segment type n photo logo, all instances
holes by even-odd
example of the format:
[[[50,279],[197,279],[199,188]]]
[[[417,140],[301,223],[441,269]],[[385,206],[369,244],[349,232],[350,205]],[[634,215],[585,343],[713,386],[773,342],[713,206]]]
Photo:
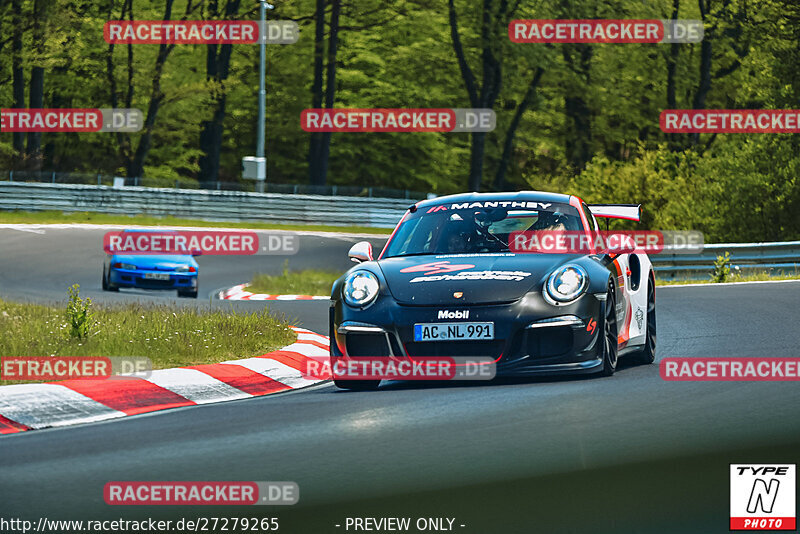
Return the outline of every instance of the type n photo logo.
[[[764,531],[796,530],[796,464],[730,464],[730,530],[743,530]]]

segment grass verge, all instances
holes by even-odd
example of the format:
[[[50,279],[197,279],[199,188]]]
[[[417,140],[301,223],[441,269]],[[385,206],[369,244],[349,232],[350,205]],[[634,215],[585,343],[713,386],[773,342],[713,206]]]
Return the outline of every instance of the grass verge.
[[[0,211],[0,223],[13,224],[71,224],[86,223],[93,224],[159,226],[179,226],[281,230],[357,233],[381,235],[389,235],[393,229],[376,228],[357,226],[305,225],[297,224],[276,224],[270,223],[214,221],[168,217],[160,217],[140,215],[130,216],[83,212],[75,212],[65,213],[57,211],[48,211],[32,212],[16,211]]]
[[[91,306],[91,313],[86,336],[81,338],[71,336],[70,320],[63,309],[54,306],[0,301],[0,356],[144,356],[150,358],[154,369],[212,363],[261,355],[292,343],[297,338],[287,323],[264,311],[246,313],[229,310],[218,310],[186,308],[175,309],[168,306],[132,304],[120,306]],[[0,386],[14,382],[0,380]]]
[[[255,274],[246,290],[254,293],[329,296],[334,281],[344,273],[334,271],[314,270],[291,271],[285,266],[282,275]]]

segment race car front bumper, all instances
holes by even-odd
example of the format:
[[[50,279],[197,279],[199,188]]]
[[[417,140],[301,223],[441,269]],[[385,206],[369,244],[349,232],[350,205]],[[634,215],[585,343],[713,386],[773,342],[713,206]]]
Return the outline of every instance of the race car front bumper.
[[[143,269],[131,270],[127,270],[111,267],[109,274],[110,283],[115,286],[124,288],[160,289],[169,290],[196,290],[197,286],[197,273],[185,272],[141,270]],[[148,278],[148,273],[157,273],[162,279],[152,279]]]
[[[602,333],[602,308],[605,295],[586,294],[566,305],[552,305],[540,293],[530,293],[514,303],[464,306],[409,306],[398,304],[390,299],[380,299],[367,309],[361,310],[350,307],[339,301],[334,302],[331,309],[331,354],[333,358],[353,357],[488,357],[495,361],[497,375],[526,375],[595,372],[602,368],[602,357],[600,337]],[[445,320],[438,318],[441,310],[452,312],[468,312],[468,322],[494,322],[494,339],[475,341],[414,341],[414,324],[422,323],[460,322],[458,320]]]

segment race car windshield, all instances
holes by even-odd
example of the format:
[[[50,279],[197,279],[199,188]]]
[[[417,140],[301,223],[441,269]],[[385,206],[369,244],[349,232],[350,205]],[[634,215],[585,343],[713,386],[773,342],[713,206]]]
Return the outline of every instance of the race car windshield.
[[[488,253],[509,252],[509,236],[512,232],[525,231],[579,231],[583,229],[579,213],[576,208],[566,204],[549,204],[546,209],[488,208],[442,209],[430,208],[424,212],[420,210],[410,215],[401,225],[389,243],[383,257],[435,254]]]

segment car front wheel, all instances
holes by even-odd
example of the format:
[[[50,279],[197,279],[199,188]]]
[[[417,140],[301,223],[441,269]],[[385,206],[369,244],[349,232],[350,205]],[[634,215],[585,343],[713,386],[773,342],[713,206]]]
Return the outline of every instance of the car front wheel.
[[[120,288],[110,283],[110,271],[108,274],[106,271],[105,266],[103,267],[102,284],[102,289],[105,291],[109,291],[118,292]]]
[[[609,280],[606,300],[602,308],[603,312],[603,325],[602,338],[597,341],[601,343],[601,350],[603,364],[601,372],[603,376],[612,376],[616,370],[618,357],[618,334],[616,316],[615,295],[613,281]]]

